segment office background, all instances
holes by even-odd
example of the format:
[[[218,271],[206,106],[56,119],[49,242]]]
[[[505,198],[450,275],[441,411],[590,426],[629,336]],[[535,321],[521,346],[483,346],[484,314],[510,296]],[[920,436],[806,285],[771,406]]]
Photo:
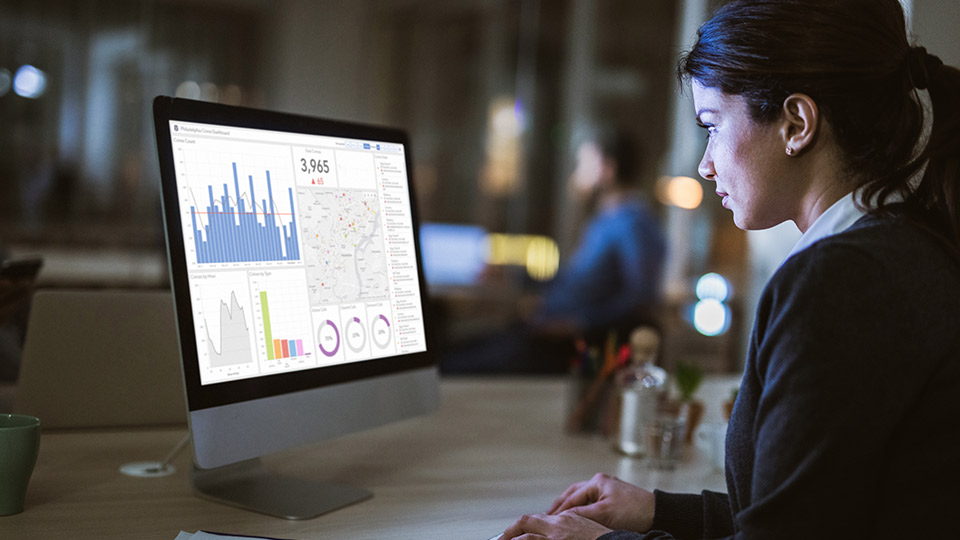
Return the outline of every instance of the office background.
[[[43,0],[0,0],[0,239],[14,255],[42,254],[47,262],[39,281],[45,287],[166,287],[167,281],[150,101],[161,94],[398,126],[411,132],[420,215],[424,221],[477,226],[490,233],[543,236],[557,244],[561,262],[576,240],[578,216],[565,190],[578,138],[590,125],[612,123],[634,128],[645,156],[641,185],[672,242],[667,281],[673,340],[671,354],[695,360],[712,372],[738,369],[754,301],[763,283],[799,236],[791,223],[757,234],[740,232],[695,172],[704,140],[694,125],[689,96],[678,91],[674,62],[718,0],[329,0],[101,0],[94,2]],[[430,289],[436,301],[448,315],[443,336],[452,343],[510,323],[519,299],[534,290],[543,277],[507,261],[491,281]],[[960,66],[960,43],[956,39],[960,5],[953,0],[904,0],[915,37],[947,63]],[[715,337],[696,332],[688,315],[696,278],[710,271],[723,275],[732,286],[728,329]],[[703,201],[693,207],[665,194],[663,177],[693,177],[701,184]]]

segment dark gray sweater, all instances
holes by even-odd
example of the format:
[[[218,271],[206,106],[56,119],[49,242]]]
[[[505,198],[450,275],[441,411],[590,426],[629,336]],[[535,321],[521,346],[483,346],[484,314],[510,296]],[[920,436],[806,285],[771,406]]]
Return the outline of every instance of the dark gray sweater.
[[[704,492],[698,496],[656,492],[654,530],[645,535],[620,531],[601,536],[601,540],[651,540],[711,538],[762,539],[960,539],[960,267],[932,237],[904,219],[866,216],[845,232],[823,239],[787,260],[768,283],[759,304],[741,387],[729,426],[726,448],[727,494]]]

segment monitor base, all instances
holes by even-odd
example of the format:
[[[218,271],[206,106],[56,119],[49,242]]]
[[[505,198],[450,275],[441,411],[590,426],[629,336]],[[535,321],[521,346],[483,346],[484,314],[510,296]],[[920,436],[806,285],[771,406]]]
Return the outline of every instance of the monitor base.
[[[368,490],[345,485],[315,482],[279,476],[265,469],[258,458],[226,466],[210,469],[202,469],[193,464],[191,475],[191,482],[198,497],[260,513],[291,520],[309,519],[370,498],[374,495]]]

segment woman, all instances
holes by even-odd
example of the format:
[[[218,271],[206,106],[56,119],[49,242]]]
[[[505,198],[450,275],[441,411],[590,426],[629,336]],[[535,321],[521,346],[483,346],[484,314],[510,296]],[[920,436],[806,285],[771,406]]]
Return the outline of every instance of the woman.
[[[708,131],[708,144],[698,170],[715,188],[739,228],[763,229],[791,219],[804,233],[797,247],[769,281],[759,304],[741,387],[728,430],[726,467],[728,494],[685,495],[651,492],[603,475],[570,487],[545,515],[526,516],[505,531],[504,538],[608,540],[690,538],[784,539],[803,538],[959,538],[954,512],[960,505],[960,449],[954,432],[960,410],[960,72],[907,41],[903,13],[898,0],[736,0],[722,7],[699,31],[696,46],[681,60],[678,73],[691,79],[698,122]],[[926,138],[918,90],[928,90],[932,106],[932,129]]]

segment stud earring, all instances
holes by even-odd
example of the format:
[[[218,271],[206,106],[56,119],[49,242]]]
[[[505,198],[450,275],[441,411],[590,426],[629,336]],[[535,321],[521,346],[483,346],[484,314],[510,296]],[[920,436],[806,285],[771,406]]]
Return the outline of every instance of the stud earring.
[[[795,151],[792,147],[786,147],[786,154],[789,156],[793,156]]]

